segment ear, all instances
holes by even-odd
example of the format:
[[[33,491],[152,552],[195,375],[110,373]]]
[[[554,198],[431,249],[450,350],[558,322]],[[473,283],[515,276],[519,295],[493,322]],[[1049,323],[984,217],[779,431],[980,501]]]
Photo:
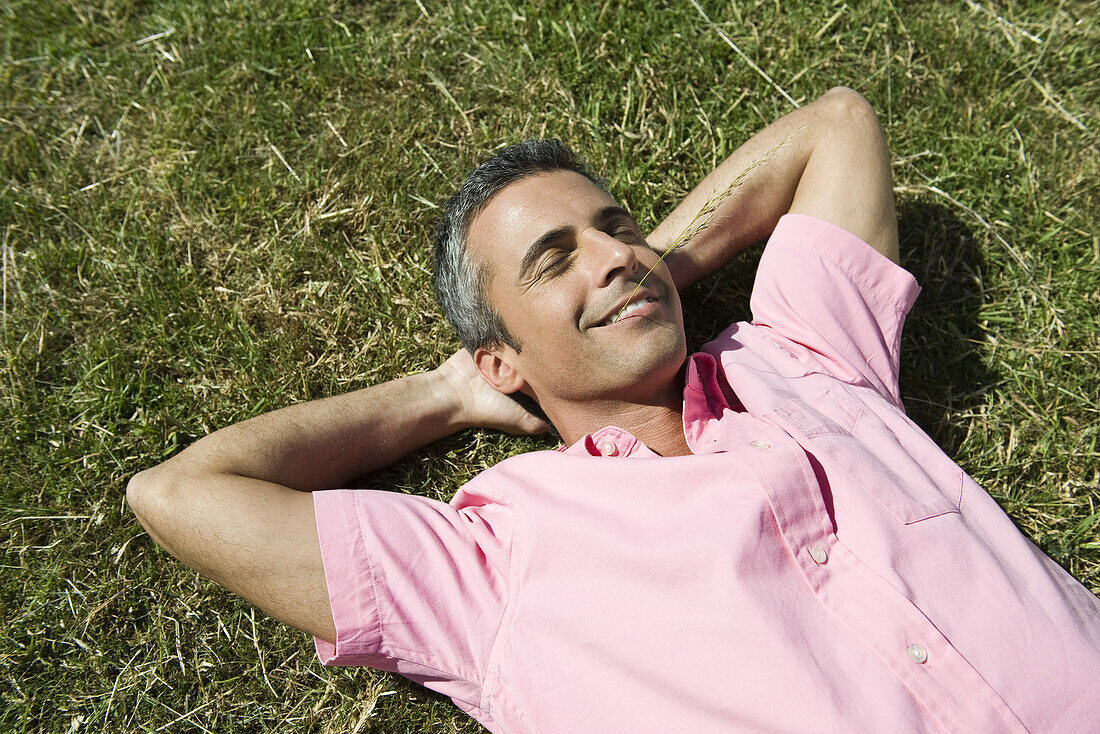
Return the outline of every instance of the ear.
[[[479,348],[474,352],[473,360],[478,371],[482,377],[494,390],[506,394],[513,393],[526,387],[527,383],[513,365],[515,356],[515,352],[506,346],[489,348]]]

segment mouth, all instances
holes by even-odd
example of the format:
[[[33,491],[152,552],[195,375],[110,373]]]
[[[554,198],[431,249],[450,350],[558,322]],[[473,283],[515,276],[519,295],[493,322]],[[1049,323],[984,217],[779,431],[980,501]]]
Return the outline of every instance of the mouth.
[[[606,327],[620,322],[631,317],[642,316],[646,315],[655,309],[649,305],[658,303],[658,299],[654,296],[644,296],[625,305],[625,307],[621,304],[615,307],[610,316],[597,324],[597,327]]]

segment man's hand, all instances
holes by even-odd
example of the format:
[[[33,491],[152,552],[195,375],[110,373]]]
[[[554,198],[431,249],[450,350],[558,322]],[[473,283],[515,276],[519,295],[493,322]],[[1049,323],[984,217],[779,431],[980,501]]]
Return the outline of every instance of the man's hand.
[[[548,431],[547,423],[526,410],[513,400],[490,387],[478,373],[471,357],[465,349],[460,349],[445,361],[437,370],[454,392],[462,407],[462,422],[472,427],[485,427],[516,434],[539,434]]]

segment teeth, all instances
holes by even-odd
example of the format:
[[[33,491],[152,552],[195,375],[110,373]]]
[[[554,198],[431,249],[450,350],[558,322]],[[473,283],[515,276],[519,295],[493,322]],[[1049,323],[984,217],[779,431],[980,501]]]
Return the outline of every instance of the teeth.
[[[618,313],[614,315],[611,319],[607,320],[603,325],[607,325],[614,324],[622,318],[627,316],[634,311],[648,303],[655,301],[657,299],[651,298],[646,298],[629,304]]]

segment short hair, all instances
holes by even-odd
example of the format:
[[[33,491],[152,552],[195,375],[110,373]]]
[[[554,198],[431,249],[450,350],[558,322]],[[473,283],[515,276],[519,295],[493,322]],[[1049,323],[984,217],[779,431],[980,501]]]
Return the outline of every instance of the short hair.
[[[468,351],[505,344],[518,352],[522,346],[507,329],[499,314],[489,302],[485,291],[490,275],[487,265],[474,263],[468,252],[469,231],[474,218],[496,194],[509,185],[531,175],[562,170],[580,173],[610,195],[606,181],[591,174],[583,161],[557,138],[529,140],[508,146],[480,165],[468,175],[459,191],[447,201],[435,232],[434,251],[434,285],[437,298],[447,319]]]

